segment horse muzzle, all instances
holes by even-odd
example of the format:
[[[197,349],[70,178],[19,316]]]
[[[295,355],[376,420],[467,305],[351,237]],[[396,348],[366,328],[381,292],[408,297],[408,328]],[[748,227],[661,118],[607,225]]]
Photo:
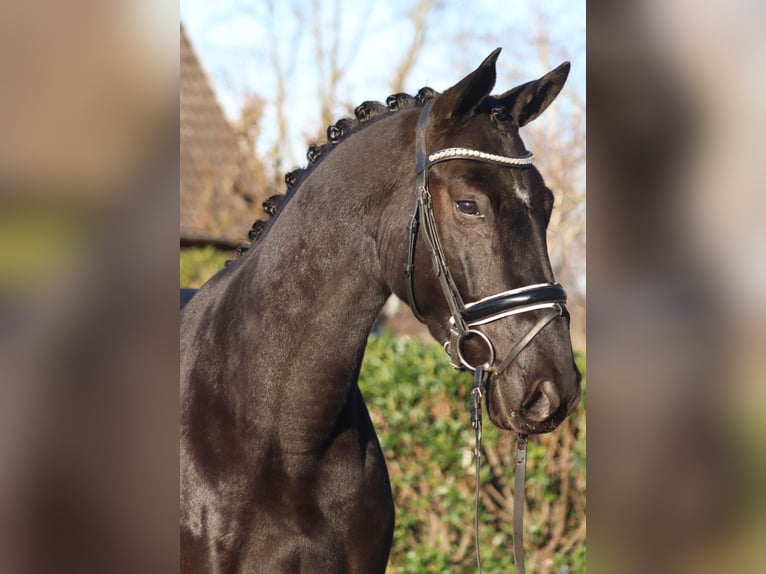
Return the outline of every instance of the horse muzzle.
[[[524,433],[544,433],[554,430],[576,406],[579,400],[580,376],[571,357],[571,345],[567,344],[566,353],[552,352],[560,358],[552,361],[547,345],[538,340],[534,355],[525,357],[525,367],[520,370],[514,365],[521,352],[532,343],[546,326],[560,318],[568,318],[566,307],[566,292],[560,285],[553,283],[542,283],[503,292],[466,305],[460,315],[460,320],[450,319],[450,341],[444,344],[454,368],[475,372],[479,369],[486,371],[485,388],[487,405],[491,419],[497,427]],[[511,316],[532,313],[536,314],[536,321],[514,345],[503,355],[498,355],[493,338],[497,339],[497,330],[493,327],[494,336],[488,335],[482,327]],[[559,364],[563,355],[567,364]],[[549,343],[556,340],[546,336]]]
[[[521,381],[508,371],[503,377],[490,376],[485,395],[489,417],[496,426],[503,429],[528,434],[541,434],[553,431],[578,405],[580,397],[580,373],[573,364],[571,372],[563,376],[539,379],[531,384],[520,389]]]

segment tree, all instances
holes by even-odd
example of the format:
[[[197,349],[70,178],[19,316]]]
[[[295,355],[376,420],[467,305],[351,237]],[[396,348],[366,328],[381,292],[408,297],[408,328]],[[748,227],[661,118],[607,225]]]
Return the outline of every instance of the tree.
[[[306,163],[301,156],[309,143],[324,142],[326,127],[341,117],[351,115],[355,104],[347,96],[357,78],[350,72],[364,46],[394,26],[398,37],[387,54],[392,72],[388,79],[389,94],[417,89],[408,83],[424,54],[433,49],[446,56],[444,63],[460,72],[470,71],[483,56],[487,45],[505,46],[498,70],[498,89],[505,89],[538,76],[573,56],[572,50],[580,51],[582,46],[572,45],[572,37],[552,32],[560,28],[556,13],[537,8],[520,24],[491,34],[467,20],[453,20],[450,28],[443,27],[441,18],[451,15],[448,0],[410,0],[379,17],[373,0],[287,1],[266,0],[238,5],[238,18],[247,15],[257,21],[266,41],[255,50],[260,76],[271,75],[273,89],[252,91],[243,109],[252,115],[248,105],[259,101],[258,115],[241,120],[250,125],[246,145],[259,147],[270,192],[281,191],[283,174],[295,165]],[[585,112],[584,82],[576,81],[580,70],[573,69],[572,78],[551,108],[522,131],[526,144],[536,154],[538,167],[557,198],[549,233],[551,259],[558,279],[567,286],[572,307],[584,305],[585,233]],[[575,318],[584,318],[585,312],[575,313]],[[268,73],[262,71],[265,62]]]
[[[537,166],[555,197],[555,207],[550,221],[548,237],[551,260],[557,280],[566,286],[569,296],[569,307],[578,311],[572,313],[574,335],[584,343],[585,321],[585,269],[586,215],[585,211],[586,191],[585,167],[586,163],[586,139],[584,85],[578,84],[575,78],[571,78],[564,89],[548,110],[522,131],[527,148],[535,153]],[[553,23],[550,14],[538,9],[534,13],[532,26],[524,36],[524,41],[514,45],[526,52],[513,60],[535,62],[538,69],[545,71],[551,70],[563,61],[571,60],[572,56],[561,42],[557,42],[551,33]],[[528,71],[519,71],[519,81],[529,80],[532,76]]]

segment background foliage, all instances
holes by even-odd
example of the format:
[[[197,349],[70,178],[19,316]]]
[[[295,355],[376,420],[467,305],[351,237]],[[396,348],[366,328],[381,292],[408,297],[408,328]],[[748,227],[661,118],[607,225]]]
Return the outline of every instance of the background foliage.
[[[469,423],[468,398],[471,383],[469,375],[452,370],[441,347],[411,339],[397,339],[391,336],[370,337],[359,381],[386,456],[398,515],[388,573],[459,573],[476,571],[473,536],[473,431]],[[525,547],[529,574],[585,573],[585,392],[579,409],[553,433],[529,439],[525,517]],[[514,572],[512,557],[512,489],[515,442],[513,434],[497,430],[485,415],[482,472],[480,535],[484,572]],[[581,370],[585,375],[585,356],[576,357]]]
[[[199,247],[185,248],[180,251],[180,269],[179,273],[180,283],[180,287],[197,288],[202,286],[207,280],[224,267],[226,260],[233,259],[236,257],[231,253],[218,250],[211,246]]]

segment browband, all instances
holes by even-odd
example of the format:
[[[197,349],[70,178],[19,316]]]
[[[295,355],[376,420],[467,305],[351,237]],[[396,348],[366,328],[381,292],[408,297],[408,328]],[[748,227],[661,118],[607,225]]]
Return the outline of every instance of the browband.
[[[473,160],[485,162],[496,163],[507,166],[528,166],[534,163],[534,154],[528,151],[526,156],[514,157],[504,156],[467,148],[456,147],[458,148],[447,148],[428,155],[428,162],[426,167],[445,161],[455,159],[460,159]]]

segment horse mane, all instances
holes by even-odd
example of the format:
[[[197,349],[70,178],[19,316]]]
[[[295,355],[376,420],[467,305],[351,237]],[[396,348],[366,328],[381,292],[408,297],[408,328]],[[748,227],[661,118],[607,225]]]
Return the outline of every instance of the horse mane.
[[[313,170],[336,146],[350,135],[396,112],[417,106],[421,106],[436,96],[438,92],[427,86],[421,88],[414,96],[403,92],[392,94],[387,97],[385,104],[377,101],[364,101],[354,109],[355,118],[344,117],[327,127],[326,132],[327,141],[322,144],[309,144],[306,156],[309,163],[304,167],[297,167],[285,174],[284,179],[286,189],[285,193],[272,195],[261,204],[268,218],[255,220],[247,235],[250,243],[239,246],[236,251],[238,256],[243,255],[260,239],[264,236],[281,211],[281,207],[285,205]]]

